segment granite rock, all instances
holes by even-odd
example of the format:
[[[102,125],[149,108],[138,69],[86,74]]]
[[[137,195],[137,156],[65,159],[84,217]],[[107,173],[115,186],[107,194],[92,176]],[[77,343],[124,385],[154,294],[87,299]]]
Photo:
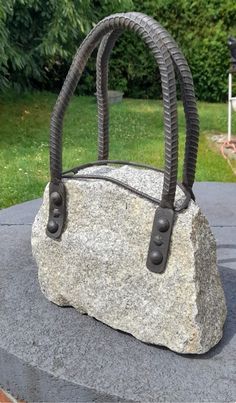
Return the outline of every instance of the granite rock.
[[[86,313],[112,327],[129,333],[145,342],[165,346],[179,353],[204,353],[220,341],[226,316],[226,307],[224,295],[216,263],[216,244],[208,223],[196,203],[192,201],[187,209],[176,215],[171,241],[169,258],[166,270],[163,274],[152,273],[146,267],[146,260],[152,226],[156,205],[115,184],[102,180],[80,179],[76,180],[66,179],[68,215],[64,231],[59,241],[48,238],[45,231],[48,218],[48,185],[45,190],[43,203],[35,219],[32,230],[32,248],[39,270],[39,281],[42,291],[49,300],[61,306],[72,306],[82,313]],[[163,174],[158,172],[125,166],[118,168],[104,167],[88,168],[82,171],[84,175],[91,173],[101,174],[119,179],[156,198],[161,198]],[[180,203],[184,196],[181,188],[177,186],[176,205]]]

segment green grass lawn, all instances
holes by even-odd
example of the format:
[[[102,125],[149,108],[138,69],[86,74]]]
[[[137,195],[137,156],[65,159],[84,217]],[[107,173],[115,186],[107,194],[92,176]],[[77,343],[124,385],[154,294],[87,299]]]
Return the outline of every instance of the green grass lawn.
[[[0,165],[1,178],[0,209],[5,207],[41,196],[45,185],[49,178],[49,152],[48,147],[50,114],[56,99],[56,95],[44,92],[21,95],[11,93],[0,97]],[[162,106],[160,101],[125,99],[123,103],[111,106],[110,135],[110,158],[133,160],[163,167],[163,127]],[[97,127],[96,104],[93,97],[74,97],[67,111],[64,128],[64,144],[63,153],[64,169],[72,167],[84,162],[97,159]],[[200,142],[196,181],[229,181],[233,183],[236,179],[226,161],[209,146],[206,136],[208,132],[227,132],[227,104],[216,104],[198,103],[201,127]],[[180,103],[179,110],[179,121],[180,167],[179,172],[180,178],[182,164],[185,136],[185,128],[183,110]],[[236,132],[236,123],[233,130]]]

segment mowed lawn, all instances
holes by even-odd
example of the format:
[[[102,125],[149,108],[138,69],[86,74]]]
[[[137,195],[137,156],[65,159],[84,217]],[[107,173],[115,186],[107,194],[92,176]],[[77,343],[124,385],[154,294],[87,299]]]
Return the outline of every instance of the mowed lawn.
[[[50,114],[56,99],[55,94],[45,92],[41,93],[35,93],[23,95],[11,93],[0,97],[0,166],[1,178],[0,209],[5,207],[41,196],[44,188],[49,178],[49,151],[48,147]],[[132,160],[152,164],[157,167],[163,167],[164,156],[163,151],[163,114],[161,101],[151,100],[141,100],[125,99],[123,103],[114,105],[110,108],[110,158]],[[97,159],[97,120],[96,103],[93,97],[77,97],[73,98],[66,114],[64,129],[63,154],[64,169],[72,167],[84,162]],[[198,103],[201,127],[200,142],[196,181],[224,181],[235,182],[235,177],[226,161],[210,147],[205,133],[226,132],[227,128],[227,104],[218,104]],[[181,174],[185,136],[185,127],[183,109],[179,102],[179,179]],[[234,124],[234,132],[236,132],[236,124]]]

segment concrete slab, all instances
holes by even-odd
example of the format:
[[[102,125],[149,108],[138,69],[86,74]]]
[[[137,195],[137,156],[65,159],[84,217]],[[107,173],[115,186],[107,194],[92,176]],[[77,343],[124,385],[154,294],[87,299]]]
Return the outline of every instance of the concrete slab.
[[[197,202],[202,209],[209,221],[212,226],[236,226],[236,183],[201,182],[199,182],[194,184],[194,188],[193,189],[196,196]]]
[[[25,202],[25,203],[20,204],[4,209],[0,210],[0,225],[23,225],[23,224],[27,225],[31,225],[34,221],[35,215],[39,208],[42,202],[42,199],[36,199],[34,200]]]
[[[229,222],[227,216],[219,217],[214,215],[209,206],[210,221],[214,222],[213,230],[217,239],[219,265],[228,305],[228,316],[222,341],[212,350],[204,356],[181,356],[166,349],[145,344],[127,334],[114,330],[90,317],[81,315],[72,308],[61,308],[48,302],[40,292],[37,279],[37,269],[32,257],[30,243],[31,223],[41,201],[37,200],[7,209],[0,212],[0,257],[0,386],[9,390],[12,394],[28,401],[46,402],[71,401],[153,401],[166,402],[170,401],[227,402],[236,400],[236,257],[236,223],[236,211],[232,211],[231,224],[224,227],[223,222]],[[219,192],[219,212],[224,210],[224,199]],[[207,197],[197,188],[196,192],[203,203]],[[228,195],[235,195],[233,190],[228,189]],[[212,194],[216,193],[212,186]],[[203,191],[207,191],[204,184]]]

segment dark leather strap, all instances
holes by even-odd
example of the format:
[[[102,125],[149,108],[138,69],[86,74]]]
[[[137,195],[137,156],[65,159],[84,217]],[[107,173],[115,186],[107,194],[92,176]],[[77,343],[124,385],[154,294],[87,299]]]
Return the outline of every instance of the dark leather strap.
[[[193,83],[191,72],[185,58],[172,37],[159,23],[152,19],[154,28],[156,33],[166,46],[171,56],[179,79],[184,107],[186,123],[186,138],[183,177],[183,185],[191,192],[192,186],[194,182],[197,156],[199,133],[199,122]],[[122,31],[116,30],[106,35],[101,42],[98,52],[97,59],[97,91],[98,113],[98,160],[106,160],[109,156],[109,121],[108,92],[108,67],[110,55],[113,48]],[[138,13],[136,14],[145,17],[144,14]]]
[[[51,119],[50,142],[50,160],[51,182],[55,184],[61,182],[62,168],[62,134],[64,114],[91,53],[100,42],[105,35],[113,31],[128,29],[136,32],[145,42],[149,47],[155,59],[159,66],[161,78],[162,86],[164,110],[165,150],[165,161],[164,180],[161,204],[162,207],[173,208],[177,179],[178,149],[177,110],[176,101],[176,87],[174,69],[170,54],[160,35],[158,35],[155,21],[151,18],[145,15],[137,13],[123,13],[121,14],[115,14],[104,19],[95,26],[85,39],[78,50],[69,71],[53,111]]]

